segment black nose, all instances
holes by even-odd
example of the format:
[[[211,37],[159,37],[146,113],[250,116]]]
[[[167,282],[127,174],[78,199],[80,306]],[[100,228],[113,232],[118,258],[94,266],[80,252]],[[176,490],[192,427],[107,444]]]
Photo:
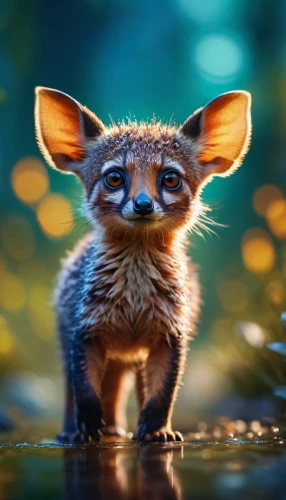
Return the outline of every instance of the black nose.
[[[142,193],[141,193],[134,199],[133,206],[134,212],[143,216],[149,214],[153,212],[154,208],[152,201],[146,194]]]

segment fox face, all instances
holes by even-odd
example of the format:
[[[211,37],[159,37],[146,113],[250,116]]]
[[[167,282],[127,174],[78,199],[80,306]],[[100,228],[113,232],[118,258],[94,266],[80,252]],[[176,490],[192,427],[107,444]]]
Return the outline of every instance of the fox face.
[[[86,211],[90,220],[117,234],[133,235],[158,233],[164,235],[192,226],[201,210],[200,193],[203,186],[215,175],[226,176],[233,172],[240,164],[249,147],[251,131],[250,106],[251,101],[250,94],[244,91],[237,91],[223,94],[195,112],[179,127],[164,125],[160,122],[142,123],[113,124],[108,129],[92,112],[64,93],[50,89],[40,87],[36,88],[36,100],[35,113],[37,139],[41,150],[49,165],[65,172],[73,172],[82,180],[86,191]]]
[[[107,228],[113,227],[116,231],[132,229],[132,233],[170,230],[185,224],[192,214],[192,207],[194,202],[198,183],[194,172],[188,166],[179,150],[179,144],[176,133],[176,129],[165,127],[158,123],[148,125],[142,124],[134,124],[113,126],[110,132],[110,136],[103,138],[104,146],[103,152],[99,155],[96,143],[90,155],[89,162],[95,165],[91,187],[87,189],[88,211],[91,217]],[[109,159],[105,158],[107,151]]]

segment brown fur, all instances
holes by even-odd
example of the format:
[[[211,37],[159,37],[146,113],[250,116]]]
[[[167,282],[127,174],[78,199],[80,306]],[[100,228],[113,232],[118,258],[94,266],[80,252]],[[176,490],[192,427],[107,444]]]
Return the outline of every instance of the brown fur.
[[[103,432],[106,434],[113,434],[124,435],[127,427],[126,415],[124,411],[130,390],[132,387],[132,379],[131,374],[125,363],[119,360],[114,360],[110,359],[107,366],[105,376],[102,383],[101,392],[101,396],[103,411],[106,427]]]
[[[53,90],[39,88],[36,108],[36,126],[39,145],[48,162],[61,170],[73,172],[79,176],[86,189],[85,213],[94,226],[94,232],[81,242],[64,263],[55,297],[59,326],[66,363],[68,398],[65,431],[60,440],[96,439],[100,431],[121,433],[126,424],[124,409],[129,389],[127,374],[130,368],[137,369],[137,389],[141,412],[136,437],[140,440],[182,440],[180,433],[172,431],[171,420],[174,405],[185,364],[188,340],[194,335],[201,303],[199,286],[196,269],[187,255],[186,244],[186,232],[196,224],[203,211],[200,199],[200,189],[212,175],[224,175],[237,168],[248,147],[250,130],[249,95],[243,92],[224,94],[190,117],[181,128],[164,126],[159,122],[143,123],[114,124],[108,129],[88,110],[64,94]],[[162,180],[168,171],[175,172],[181,179],[176,190],[167,190]],[[122,184],[116,190],[109,188],[105,175],[111,170],[121,174]],[[135,204],[142,194],[150,200],[151,212],[137,212]],[[74,407],[71,412],[71,390],[74,397]],[[74,419],[74,428],[69,424]]]

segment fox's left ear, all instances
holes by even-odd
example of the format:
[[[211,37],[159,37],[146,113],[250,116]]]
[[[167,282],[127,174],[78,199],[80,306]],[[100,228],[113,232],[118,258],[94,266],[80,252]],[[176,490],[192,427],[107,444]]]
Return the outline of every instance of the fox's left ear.
[[[105,127],[98,117],[85,107],[68,95],[57,90],[38,86],[35,90],[36,95],[35,108],[35,119],[36,135],[40,150],[48,163],[53,167],[66,172],[73,172],[81,175],[79,164],[86,156],[89,142],[97,138],[104,133]]]
[[[185,121],[179,131],[186,138],[192,139],[197,160],[202,167],[202,180],[212,175],[219,175],[224,176],[228,175],[240,165],[249,147],[251,135],[251,116],[250,112],[251,102],[251,94],[245,91],[234,91],[221,95],[196,112]]]

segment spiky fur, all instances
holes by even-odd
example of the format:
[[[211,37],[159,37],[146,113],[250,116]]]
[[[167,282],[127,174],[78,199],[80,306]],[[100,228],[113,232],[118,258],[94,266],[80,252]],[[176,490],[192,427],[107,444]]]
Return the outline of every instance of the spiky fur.
[[[200,190],[208,177],[217,173],[223,176],[230,168],[236,168],[245,152],[250,131],[249,116],[249,97],[243,92],[225,94],[194,114],[180,129],[154,121],[149,124],[133,122],[114,124],[108,129],[86,109],[64,94],[53,90],[40,88],[36,109],[36,126],[39,145],[48,162],[64,171],[72,171],[80,177],[86,189],[85,213],[94,226],[93,232],[84,238],[64,262],[55,296],[55,304],[64,355],[67,390],[67,408],[62,441],[97,439],[106,419],[105,431],[121,434],[126,423],[122,409],[127,389],[125,374],[132,367],[136,369],[138,397],[141,410],[136,438],[159,441],[182,440],[181,434],[172,432],[171,416],[185,364],[188,341],[195,334],[201,302],[197,272],[187,253],[186,232],[197,225],[200,217],[202,228],[208,221],[200,201]],[[136,215],[133,202],[140,192],[147,193],[153,204],[153,212],[143,217]],[[112,167],[123,172],[127,181],[116,190],[110,190],[104,181],[105,173]],[[162,177],[170,168],[183,178],[179,189],[174,191],[163,189]],[[240,120],[240,108],[246,114],[244,130],[232,129],[232,143],[227,138],[227,128]],[[220,107],[228,109],[217,130],[212,120],[212,113],[217,114]],[[67,130],[61,126],[61,118],[67,125]],[[53,108],[56,119],[53,123]]]
[[[170,343],[170,337],[174,335],[184,352],[177,368],[170,367],[178,373],[177,391],[181,373],[184,369],[186,345],[185,341],[195,335],[200,306],[200,292],[196,269],[187,254],[187,241],[183,231],[190,226],[190,217],[184,208],[189,204],[190,194],[186,193],[185,200],[181,199],[183,213],[177,203],[176,214],[173,224],[169,221],[167,228],[149,232],[141,228],[119,227],[113,223],[103,211],[101,224],[95,224],[95,230],[82,241],[64,262],[55,296],[55,304],[64,346],[75,334],[75,324],[83,342],[98,337],[106,350],[107,361],[119,360],[124,363],[126,371],[137,368],[138,364],[145,364],[151,351],[163,341]],[[178,143],[173,130],[158,124],[133,124],[128,126],[122,125],[111,128],[109,135],[90,147],[90,155],[98,166],[128,150],[129,158],[138,169],[143,159],[147,178],[162,151],[184,165],[183,155],[178,153]],[[155,363],[160,365],[148,368],[152,371],[153,387],[145,369],[142,399],[146,402],[162,385],[166,370],[164,358],[159,351]],[[117,414],[106,422],[107,428],[123,429],[125,422]],[[87,167],[81,170],[87,184],[87,174],[92,175],[89,181],[92,186],[96,185],[98,172]],[[88,190],[88,199],[85,211],[90,220],[94,223],[92,203],[93,197],[92,190]],[[190,178],[194,191],[199,176],[192,172]],[[97,207],[105,204],[97,200]],[[91,377],[92,367],[87,367]],[[65,350],[70,355],[71,347]],[[85,159],[85,165],[91,160]],[[104,409],[104,416],[109,409]],[[123,384],[121,391],[126,390]]]

